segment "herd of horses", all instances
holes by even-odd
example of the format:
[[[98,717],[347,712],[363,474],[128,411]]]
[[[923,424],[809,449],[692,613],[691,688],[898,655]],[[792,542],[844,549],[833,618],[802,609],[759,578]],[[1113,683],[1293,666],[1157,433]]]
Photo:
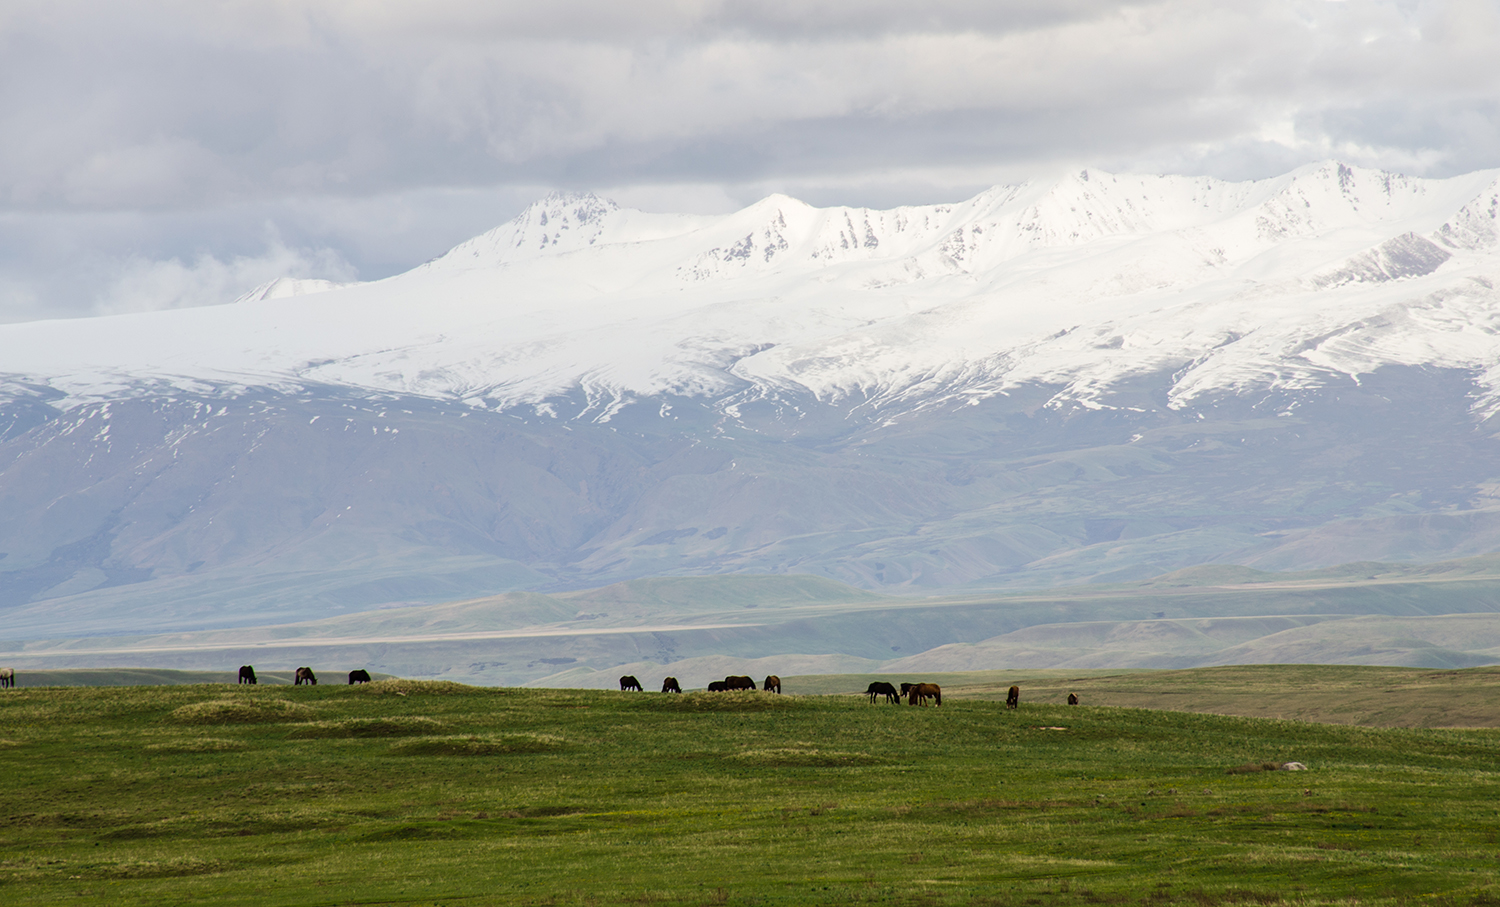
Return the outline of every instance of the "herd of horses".
[[[913,706],[926,705],[929,701],[935,706],[941,706],[942,695],[940,686],[935,683],[901,683],[899,687],[885,681],[870,682],[865,692],[873,706],[882,696],[887,704],[898,704],[903,700]],[[724,692],[742,690],[755,690],[757,686],[752,677],[741,675],[731,675],[720,681],[709,682],[707,692]],[[626,674],[619,679],[621,691],[641,692],[644,688],[637,678]],[[761,689],[781,694],[781,681],[778,675],[768,675]],[[1015,709],[1019,706],[1020,688],[1013,685],[1007,691],[1006,708]],[[682,693],[678,679],[670,676],[663,679],[662,693]],[[1067,700],[1068,705],[1079,705],[1077,693],[1069,693]]]
[[[912,706],[926,705],[929,701],[936,706],[941,706],[941,687],[934,683],[901,683],[899,689],[889,682],[877,681],[870,683],[865,692],[873,706],[882,696],[887,704],[899,704],[903,699]],[[757,690],[757,685],[752,677],[743,675],[731,675],[720,681],[710,682],[706,689],[710,692]],[[312,669],[306,666],[297,668],[294,674],[294,685],[317,685],[318,681]],[[254,685],[258,682],[253,665],[244,665],[239,668],[238,683]],[[619,679],[621,691],[643,691],[643,687],[636,677],[626,674]],[[356,669],[348,673],[348,685],[368,683],[372,680],[366,669]],[[15,686],[15,673],[13,668],[0,668],[0,688],[10,688]],[[781,679],[776,675],[768,675],[760,689],[781,694]],[[1006,707],[1011,709],[1019,708],[1020,687],[1012,685],[1007,692]],[[664,679],[661,691],[665,693],[683,693],[677,678],[669,676]],[[1067,705],[1079,705],[1079,699],[1076,693],[1068,693]]]
[[[904,699],[912,706],[926,705],[929,700],[936,706],[941,706],[941,687],[934,683],[902,683],[899,688],[889,682],[877,681],[870,684],[865,692],[873,706],[882,696],[888,704],[898,704]]]
[[[294,685],[317,685],[318,681],[312,669],[306,666],[297,668],[294,674]],[[238,674],[238,684],[256,685],[259,681],[252,665],[241,665]],[[350,685],[371,682],[371,676],[366,669],[357,669],[349,672],[347,681]],[[13,668],[5,667],[0,669],[0,689],[15,687],[15,672]]]
[[[757,690],[757,685],[752,677],[741,675],[727,676],[723,681],[714,681],[708,684],[707,691],[718,692],[744,690]],[[621,676],[619,683],[621,691],[643,691],[643,687],[636,677],[629,675]],[[781,693],[781,681],[778,675],[770,675],[765,678],[763,691]],[[677,678],[669,676],[664,679],[661,692],[666,693],[683,693]]]
[[[314,671],[309,667],[304,666],[296,669],[294,673],[294,685],[317,685],[318,681]],[[254,668],[250,665],[244,665],[239,668],[238,683],[256,685],[258,681]],[[352,685],[372,682],[370,675],[366,669],[356,669],[348,673],[348,684]]]

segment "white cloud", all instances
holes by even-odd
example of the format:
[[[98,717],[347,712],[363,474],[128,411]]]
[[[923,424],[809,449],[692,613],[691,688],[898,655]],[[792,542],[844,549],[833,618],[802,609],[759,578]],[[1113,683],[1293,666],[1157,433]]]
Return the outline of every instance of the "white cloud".
[[[290,249],[276,240],[260,256],[235,256],[225,261],[207,253],[201,253],[189,263],[176,258],[165,260],[130,259],[120,263],[118,271],[96,301],[91,314],[103,315],[222,304],[232,301],[249,290],[283,276],[320,278],[348,281],[356,278],[353,269],[334,251]]]
[[[636,0],[527,0],[119,0],[13,0],[0,13],[0,219],[69,214],[86,226],[94,216],[129,215],[148,227],[148,246],[90,250],[68,237],[30,257],[36,261],[135,256],[202,275],[240,260],[273,260],[254,231],[222,227],[205,248],[201,226],[240,213],[267,214],[296,247],[331,248],[371,277],[412,265],[464,237],[436,220],[458,198],[500,200],[487,220],[461,203],[463,229],[489,227],[547,188],[607,189],[642,206],[722,209],[774,188],[821,202],[873,204],[958,198],[989,183],[1075,166],[1203,172],[1234,178],[1272,175],[1321,156],[1435,176],[1500,164],[1500,11],[1491,0],[1249,0],[1228,4],[1180,0],[934,0],[919,5],[902,0]],[[0,320],[50,304],[76,312],[96,298],[142,299],[148,285],[183,300],[206,288],[177,290],[166,265],[129,294],[113,285],[120,275],[98,267],[90,290],[71,277],[24,276],[28,263],[1,254]]]

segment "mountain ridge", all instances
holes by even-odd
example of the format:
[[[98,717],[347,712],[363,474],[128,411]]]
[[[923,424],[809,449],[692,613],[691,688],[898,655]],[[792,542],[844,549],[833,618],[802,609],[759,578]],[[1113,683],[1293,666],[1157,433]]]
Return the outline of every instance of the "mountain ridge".
[[[288,280],[236,305],[0,326],[0,606],[15,637],[213,629],[527,590],[559,592],[654,576],[805,573],[879,592],[1025,588],[1140,580],[1208,563],[1284,571],[1366,560],[1423,562],[1500,549],[1500,463],[1491,416],[1500,405],[1500,170],[1429,181],[1326,162],[1254,183],[1081,171],[1052,182],[993,188],[960,203],[891,209],[818,208],[778,195],[724,216],[642,214],[593,196],[548,196],[504,224],[403,275],[344,287]]]
[[[1068,404],[1101,405],[1109,387],[1153,369],[1183,371],[1169,405],[1183,406],[1211,391],[1304,386],[1329,373],[1355,374],[1388,362],[1492,369],[1500,360],[1496,347],[1453,335],[1452,324],[1493,306],[1499,171],[1485,171],[1445,180],[1420,180],[1328,162],[1255,183],[1079,172],[1050,185],[996,187],[961,203],[896,209],[817,208],[777,195],[722,217],[644,214],[592,195],[550,196],[501,226],[404,275],[352,286],[284,280],[259,291],[256,306],[122,316],[90,326],[75,321],[0,326],[0,358],[12,380],[55,387],[72,399],[103,399],[162,382],[187,389],[220,383],[284,388],[321,383],[463,401],[488,408],[539,407],[551,396],[579,389],[619,401],[665,393],[723,397],[750,389],[766,397],[791,389],[834,400],[858,394],[906,405],[945,395],[988,396],[1023,383],[1064,383]],[[1393,344],[1382,324],[1403,316],[1420,343]],[[162,344],[156,333],[186,334],[201,343]]]

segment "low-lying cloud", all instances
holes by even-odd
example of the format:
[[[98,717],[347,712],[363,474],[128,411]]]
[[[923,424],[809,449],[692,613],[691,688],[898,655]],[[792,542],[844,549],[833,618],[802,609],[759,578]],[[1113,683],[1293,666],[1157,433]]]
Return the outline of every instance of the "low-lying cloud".
[[[354,270],[333,249],[309,250],[291,249],[277,242],[257,256],[233,256],[225,261],[205,251],[189,262],[174,257],[167,260],[129,259],[120,263],[116,274],[96,301],[92,313],[104,315],[220,304],[232,301],[254,288],[284,276],[301,277],[316,276],[338,280],[354,280]]]

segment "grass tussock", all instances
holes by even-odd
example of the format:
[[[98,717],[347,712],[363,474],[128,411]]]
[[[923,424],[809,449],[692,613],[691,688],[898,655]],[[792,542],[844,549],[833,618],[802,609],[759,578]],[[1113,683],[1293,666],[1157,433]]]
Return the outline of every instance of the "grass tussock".
[[[338,721],[312,723],[293,728],[288,735],[288,739],[323,739],[380,738],[418,736],[430,736],[442,730],[444,725],[430,717],[420,716],[400,716],[387,718],[361,718]]]
[[[244,742],[227,738],[199,737],[166,741],[147,745],[144,749],[149,752],[163,754],[218,753],[242,751],[249,747]]]
[[[411,841],[443,841],[459,837],[462,833],[460,829],[440,823],[429,823],[417,824],[413,823],[372,831],[360,836],[359,841],[370,843],[404,842]]]
[[[349,688],[360,695],[394,695],[398,696],[471,694],[475,691],[474,687],[450,681],[427,681],[402,679],[396,678],[355,685]]]
[[[479,756],[520,754],[550,752],[562,748],[565,744],[561,738],[544,734],[503,734],[479,736],[475,735],[424,737],[394,744],[391,748],[392,754],[406,756]]]
[[[883,760],[866,753],[828,750],[810,747],[752,749],[730,755],[726,758],[740,763],[779,767],[836,767],[880,764]]]
[[[246,724],[304,721],[315,716],[312,709],[304,705],[279,699],[232,696],[182,706],[172,711],[169,717],[173,722],[188,725]]]
[[[751,691],[735,691],[731,692],[697,692],[678,694],[632,697],[630,701],[633,707],[655,712],[762,712],[795,709],[798,704],[798,697]]]
[[[107,879],[155,879],[206,875],[222,871],[225,867],[217,861],[197,859],[192,857],[182,857],[164,860],[148,860],[115,862],[83,867],[74,874],[82,878]]]
[[[70,880],[142,880],[209,875],[227,869],[221,861],[181,857],[163,860],[73,861],[12,861],[0,862],[0,870],[11,882],[42,882],[64,878]]]

